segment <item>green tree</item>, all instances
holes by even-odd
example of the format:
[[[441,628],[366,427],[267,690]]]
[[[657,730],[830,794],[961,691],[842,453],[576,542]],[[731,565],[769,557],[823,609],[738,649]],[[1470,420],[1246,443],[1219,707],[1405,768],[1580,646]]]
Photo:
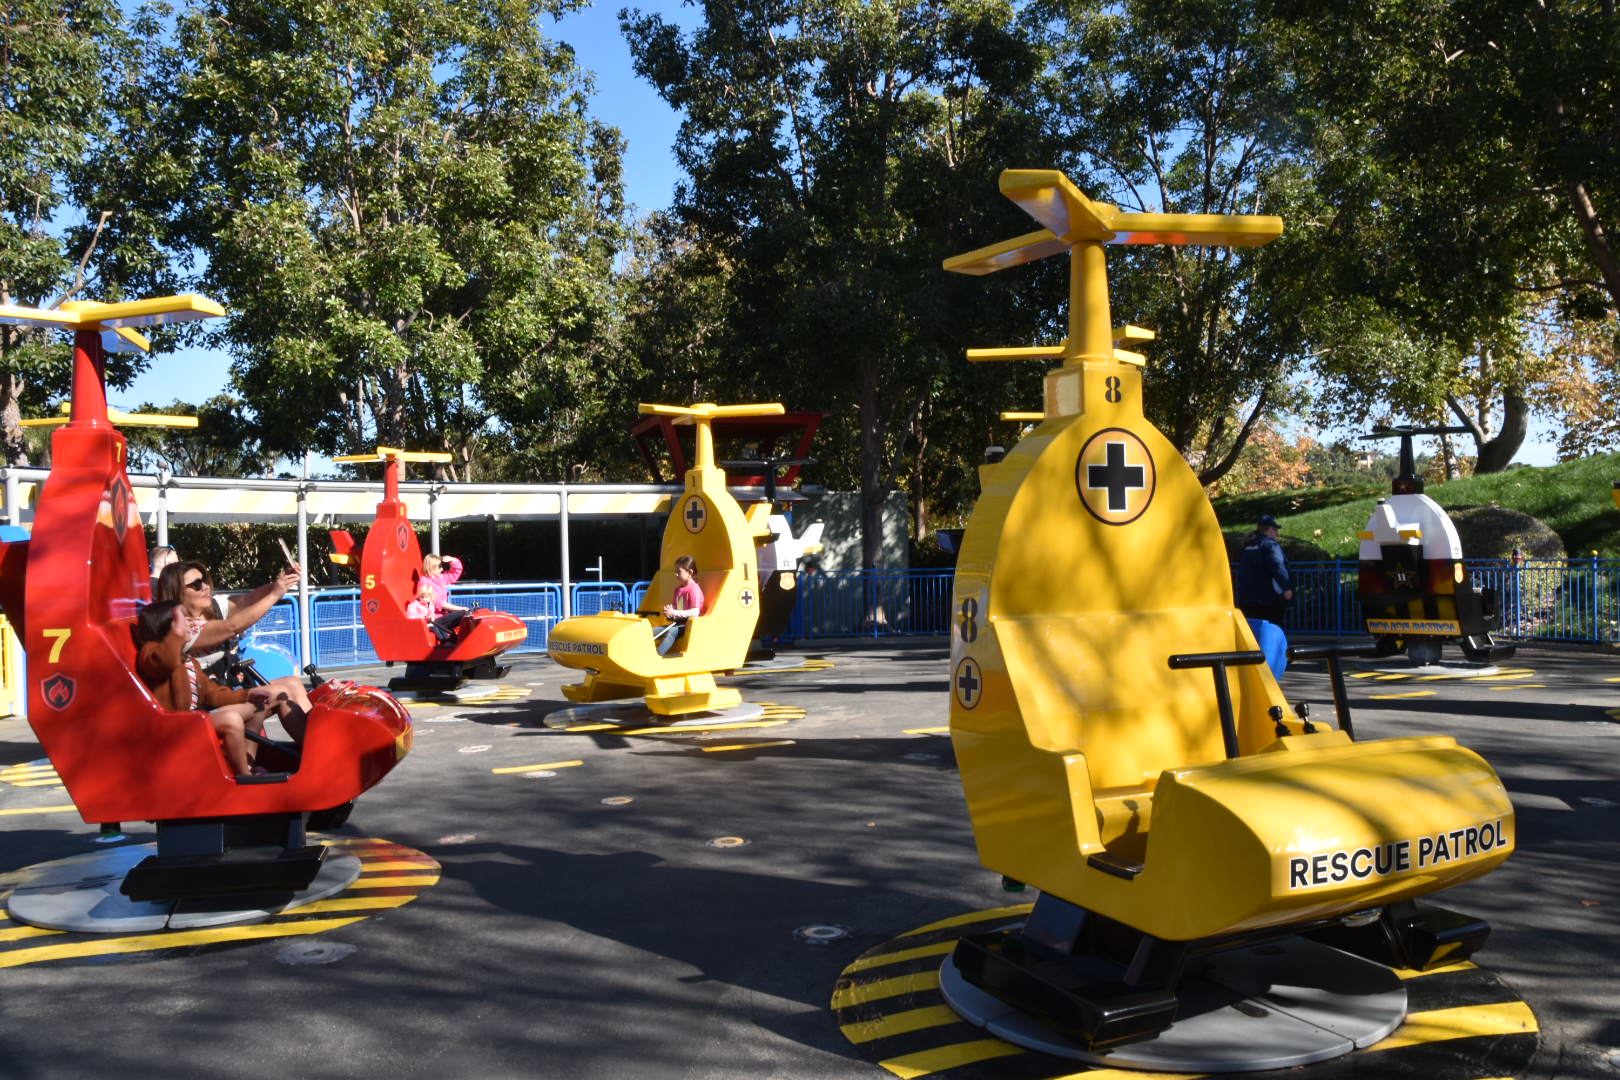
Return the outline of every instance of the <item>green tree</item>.
[[[1322,369],[1341,393],[1360,398],[1390,396],[1411,415],[1458,417],[1474,429],[1479,472],[1503,469],[1522,442],[1545,365],[1535,345],[1535,326],[1551,299],[1567,320],[1620,311],[1620,273],[1604,217],[1620,198],[1620,65],[1620,18],[1608,0],[1529,5],[1469,0],[1320,4],[1283,0],[1267,7],[1299,95],[1298,130],[1309,161],[1317,227],[1334,242],[1322,246],[1337,313],[1321,320]]]
[[[910,474],[916,484],[930,483],[930,469],[917,469],[919,430],[930,430],[929,446],[971,444],[947,460],[977,459],[998,408],[1031,407],[1039,377],[967,371],[960,352],[968,344],[1026,339],[1050,319],[1062,286],[1043,308],[1027,282],[956,281],[939,270],[942,257],[992,241],[1019,228],[1014,208],[995,205],[994,177],[1010,160],[1049,160],[1055,150],[1042,134],[1044,54],[1009,2],[998,0],[772,0],[741,5],[705,0],[700,24],[690,36],[656,15],[620,14],[638,69],[684,117],[674,152],[686,175],[662,241],[675,270],[648,279],[664,287],[648,297],[649,323],[675,331],[661,343],[637,339],[674,363],[648,369],[670,372],[669,391],[728,400],[793,393],[788,407],[824,410],[820,481],[857,483],[862,494],[864,566],[881,559],[881,511],[886,496]],[[969,399],[964,384],[986,390]]]
[[[117,88],[126,73],[119,62],[126,53],[118,4],[93,0],[59,3],[19,0],[0,9],[0,176],[0,303],[52,309],[73,299],[114,300],[128,298],[127,288],[165,283],[163,262],[138,261],[114,235],[123,225],[118,206],[103,206],[93,197],[108,132],[115,126]],[[70,349],[58,330],[0,325],[0,434],[8,464],[28,464],[29,454],[18,422],[25,411],[45,416],[52,402],[67,392],[71,378]],[[106,377],[115,386],[123,386],[145,363],[139,354],[110,354]],[[159,332],[153,342],[159,349],[174,336]],[[114,265],[121,257],[127,265],[122,272]]]
[[[276,455],[262,450],[246,401],[221,393],[196,406],[177,400],[166,406],[143,403],[136,412],[197,417],[197,428],[166,428],[129,426],[124,431],[128,445],[129,464],[132,471],[156,472],[160,465],[179,475],[237,477],[262,475],[273,466]]]
[[[587,83],[567,48],[544,38],[540,22],[572,10],[570,0],[455,0],[431,5],[399,0],[350,5],[321,0],[204,0],[179,12],[173,41],[147,39],[141,95],[167,135],[136,151],[133,176],[155,178],[144,201],[179,177],[190,185],[173,218],[174,239],[199,257],[203,286],[233,313],[214,334],[232,356],[235,387],[253,406],[267,452],[360,451],[379,443],[452,452],[451,477],[471,480],[487,441],[498,460],[535,469],[547,465],[547,449],[565,445],[599,368],[613,299],[612,263],[621,243],[621,138],[587,115]]]
[[[1300,170],[1281,117],[1289,108],[1269,25],[1243,0],[1130,0],[1121,4],[1061,0],[1046,6],[1057,48],[1058,105],[1070,173],[1092,176],[1093,196],[1138,211],[1235,214],[1271,213],[1285,216],[1285,237],[1263,248],[1153,246],[1109,258],[1114,318],[1152,328],[1158,339],[1145,347],[1145,412],[1198,469],[1203,483],[1214,483],[1230,469],[1259,425],[1291,404],[1290,376],[1305,363],[1307,344],[1296,277],[1310,261],[1311,233],[1300,233],[1293,196]]]

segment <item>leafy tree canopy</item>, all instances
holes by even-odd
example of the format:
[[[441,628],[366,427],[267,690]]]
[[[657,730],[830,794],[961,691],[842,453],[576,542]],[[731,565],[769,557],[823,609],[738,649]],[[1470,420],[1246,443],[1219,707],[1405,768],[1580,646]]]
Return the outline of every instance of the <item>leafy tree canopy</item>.
[[[576,410],[589,398],[613,299],[612,259],[622,238],[621,138],[587,115],[587,84],[568,49],[544,38],[540,22],[570,10],[567,0],[334,3],[324,0],[204,0],[177,14],[172,37],[153,32],[133,43],[146,75],[137,90],[163,134],[137,152],[139,175],[180,178],[190,187],[170,223],[175,242],[199,254],[203,286],[232,311],[214,337],[231,352],[236,389],[255,406],[260,437],[269,451],[361,451],[382,443],[453,452],[452,476],[471,478],[481,449],[504,421],[529,465],[545,466],[548,448],[566,444]],[[147,184],[130,198],[150,206],[162,200],[161,184]]]

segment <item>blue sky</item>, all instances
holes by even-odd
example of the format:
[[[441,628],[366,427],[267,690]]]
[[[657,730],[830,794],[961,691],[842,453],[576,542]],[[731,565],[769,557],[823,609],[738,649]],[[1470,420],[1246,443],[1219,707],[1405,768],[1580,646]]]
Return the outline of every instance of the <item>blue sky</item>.
[[[656,13],[689,29],[697,22],[697,11],[674,0],[610,0],[567,15],[550,29],[553,37],[574,46],[578,65],[595,75],[594,116],[620,128],[626,139],[625,180],[627,198],[644,212],[669,206],[679,174],[670,152],[680,123],[677,114],[632,70],[629,48],[619,31],[617,13],[622,5]],[[228,380],[228,360],[222,353],[189,350],[161,357],[128,390],[111,394],[113,405],[130,410],[144,401],[164,405],[178,398],[196,403],[224,390]],[[1557,459],[1547,425],[1533,420],[1528,440],[1515,459],[1536,466],[1551,464]],[[1321,432],[1324,441],[1346,438],[1360,432]]]

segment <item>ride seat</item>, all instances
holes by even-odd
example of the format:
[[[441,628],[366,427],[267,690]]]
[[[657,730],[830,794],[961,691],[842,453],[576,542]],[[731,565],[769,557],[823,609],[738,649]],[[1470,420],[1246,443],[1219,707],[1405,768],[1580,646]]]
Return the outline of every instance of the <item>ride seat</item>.
[[[329,530],[329,536],[335,550],[327,557],[332,563],[345,566],[357,566],[359,562],[359,555],[356,543],[348,530]]]
[[[1286,705],[1268,669],[1259,664],[1226,668],[1239,753],[1228,759],[1210,669],[1168,667],[1170,654],[1252,652],[1257,647],[1245,619],[1237,611],[1209,606],[1155,611],[1002,616],[992,624],[1006,670],[983,669],[985,701],[1010,694],[1023,721],[1016,737],[993,706],[955,713],[953,731],[971,800],[1022,819],[1011,843],[1003,838],[996,870],[1144,931],[1168,939],[1189,940],[1359,911],[1478,876],[1506,855],[1486,848],[1422,876],[1406,874],[1304,890],[1274,877],[1279,853],[1315,851],[1337,836],[1352,848],[1426,832],[1473,829],[1492,820],[1511,822],[1511,810],[1487,765],[1446,737],[1409,737],[1354,744],[1339,730],[1302,735],[1290,716],[1288,737],[1279,738],[1271,707]],[[1201,890],[1199,904],[1186,903],[1189,889]],[[990,691],[996,679],[1008,680],[1000,695]]]
[[[131,675],[132,679],[157,717],[185,717],[199,720],[216,747],[220,767],[227,776],[233,775],[225,755],[222,741],[208,716],[210,711],[202,706],[192,709],[165,710],[151,689],[141,677],[138,670],[139,642],[135,616],[112,619],[103,624],[107,638]],[[296,758],[293,767],[285,771],[289,773],[297,771]],[[119,631],[119,624],[123,625],[123,632]]]
[[[1131,863],[1145,862],[1153,814],[1153,793],[1165,770],[1222,761],[1225,756],[1218,706],[1207,669],[1170,669],[1164,659],[1174,652],[1231,652],[1256,648],[1242,614],[1228,609],[1185,608],[1154,612],[1013,616],[997,619],[996,631],[1012,682],[1033,747],[1058,755],[1082,754],[1094,801],[1095,833],[1076,823],[1080,847],[1101,845],[1108,856]],[[1264,716],[1269,707],[1282,701],[1252,667],[1228,669],[1235,717]],[[1272,731],[1239,725],[1240,749],[1247,755],[1273,740]],[[1130,666],[1127,679],[1117,665],[1119,656],[1141,657],[1145,662]],[[1078,658],[1080,664],[1053,665],[1051,655]]]
[[[1101,803],[1150,793],[1163,770],[1223,760],[1225,756],[1219,713],[1208,669],[1171,670],[1165,661],[1170,654],[1254,650],[1255,642],[1241,614],[1229,609],[1184,608],[1152,612],[1011,616],[998,619],[995,627],[1032,745],[1053,753],[1083,752],[1100,815],[1108,812]],[[1229,668],[1234,715],[1239,718],[1240,752],[1252,753],[1273,739],[1272,731],[1242,718],[1265,717],[1269,706],[1283,704],[1280,693],[1252,667]],[[1119,666],[1121,656],[1137,658],[1127,669]],[[1073,658],[1060,665],[1051,662],[1052,655]],[[1120,802],[1118,812],[1137,813]]]

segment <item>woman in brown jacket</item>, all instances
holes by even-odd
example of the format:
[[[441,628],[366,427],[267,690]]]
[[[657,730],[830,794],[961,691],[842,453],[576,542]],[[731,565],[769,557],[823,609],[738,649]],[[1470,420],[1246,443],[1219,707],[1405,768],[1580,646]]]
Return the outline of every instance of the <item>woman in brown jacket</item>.
[[[262,732],[271,691],[265,687],[234,691],[221,686],[202,671],[198,661],[184,657],[183,653],[192,631],[182,606],[176,601],[158,601],[140,610],[135,624],[140,645],[137,663],[139,676],[163,708],[173,711],[207,709],[226,758],[237,775],[248,775],[254,770],[245,731]]]

